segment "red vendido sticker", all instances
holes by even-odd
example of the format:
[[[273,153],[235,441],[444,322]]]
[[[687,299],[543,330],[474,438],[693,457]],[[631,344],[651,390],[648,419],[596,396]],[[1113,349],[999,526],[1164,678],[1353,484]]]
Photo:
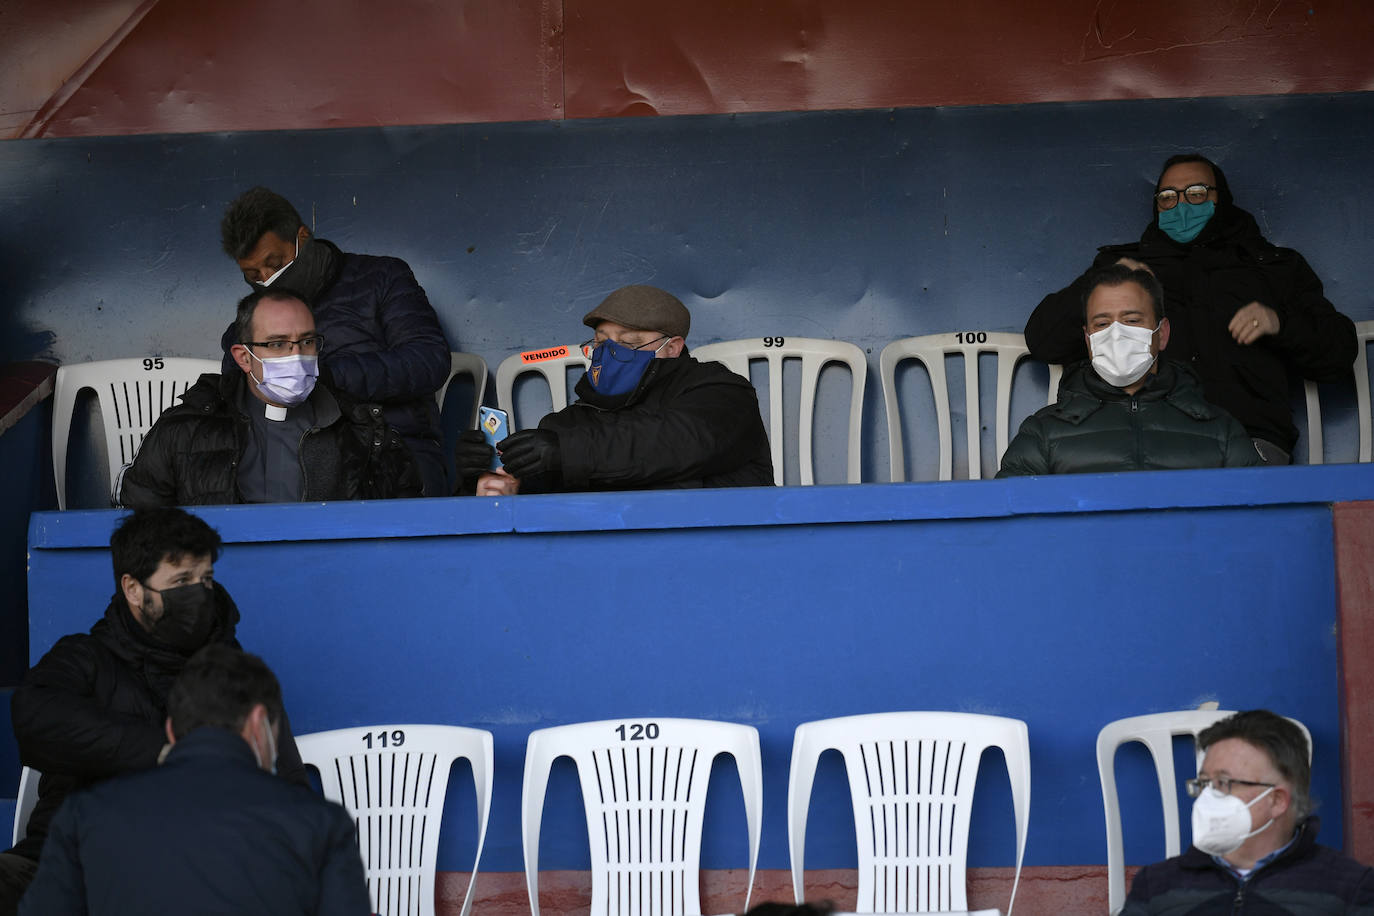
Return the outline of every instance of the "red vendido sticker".
[[[566,358],[569,354],[569,347],[564,345],[541,350],[526,351],[520,354],[522,363],[529,364],[554,359]]]

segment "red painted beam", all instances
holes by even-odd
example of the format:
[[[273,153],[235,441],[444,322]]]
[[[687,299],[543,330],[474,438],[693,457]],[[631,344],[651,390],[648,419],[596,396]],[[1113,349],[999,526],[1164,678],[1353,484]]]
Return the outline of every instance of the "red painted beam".
[[[1016,899],[1016,912],[1070,916],[1103,916],[1107,910],[1107,880],[1105,866],[1024,867]],[[540,874],[540,916],[586,916],[590,908],[591,880],[590,872],[546,871]],[[530,911],[523,873],[480,873],[472,911],[487,916],[528,916]],[[703,873],[701,891],[703,913],[737,913],[744,903],[747,870],[714,870]],[[807,870],[805,892],[808,901],[830,900],[841,911],[853,911],[857,893],[857,875],[854,869]],[[967,899],[972,909],[1006,909],[1014,874],[1013,868],[970,868]],[[750,906],[767,901],[792,902],[790,871],[764,870],[757,873]],[[436,890],[438,916],[458,916],[469,877],[465,873],[445,872],[438,874]]]
[[[1343,830],[1346,854],[1362,862],[1374,862],[1374,770],[1368,763],[1374,756],[1374,666],[1370,662],[1374,657],[1374,502],[1337,503],[1333,508],[1333,525],[1337,580],[1338,616],[1337,630],[1341,686],[1342,724]]]

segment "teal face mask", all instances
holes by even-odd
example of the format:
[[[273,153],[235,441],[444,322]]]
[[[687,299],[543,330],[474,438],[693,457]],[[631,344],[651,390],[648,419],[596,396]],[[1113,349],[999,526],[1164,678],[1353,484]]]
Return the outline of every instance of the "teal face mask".
[[[1181,202],[1172,209],[1157,213],[1157,225],[1169,238],[1180,244],[1187,244],[1196,238],[1215,212],[1215,203],[1210,200],[1200,204]]]

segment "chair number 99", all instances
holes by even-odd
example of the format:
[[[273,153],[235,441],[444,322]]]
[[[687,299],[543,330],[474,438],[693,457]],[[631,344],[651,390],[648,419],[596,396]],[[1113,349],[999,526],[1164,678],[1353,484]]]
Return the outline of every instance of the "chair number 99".
[[[785,338],[781,336],[771,336],[762,338],[765,348],[778,347],[783,347],[785,342]]]

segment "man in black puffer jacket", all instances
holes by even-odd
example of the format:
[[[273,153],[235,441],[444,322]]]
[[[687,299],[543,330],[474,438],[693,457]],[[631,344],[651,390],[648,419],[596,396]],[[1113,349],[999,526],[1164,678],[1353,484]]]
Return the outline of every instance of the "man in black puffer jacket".
[[[356,404],[342,394],[315,383],[315,361],[321,345],[308,307],[294,295],[266,290],[246,297],[239,305],[239,340],[232,348],[238,363],[230,375],[205,375],[182,396],[182,403],[163,413],[143,441],[133,464],[123,475],[119,493],[122,504],[135,509],[152,506],[369,499],[420,496],[420,483],[411,455],[377,405]]]
[[[1348,380],[1356,351],[1355,327],[1324,296],[1322,283],[1299,252],[1268,243],[1251,215],[1235,206],[1224,173],[1204,156],[1189,154],[1169,158],[1157,182],[1149,222],[1138,243],[1102,247],[1093,266],[1122,263],[1132,267],[1148,267],[1163,284],[1172,327],[1171,358],[1190,365],[1200,378],[1204,397],[1238,419],[1255,440],[1265,462],[1288,464],[1297,438],[1288,398],[1290,373],[1325,383]],[[1032,357],[1048,362],[1069,364],[1087,356],[1079,325],[1086,273],[1066,288],[1045,297],[1027,321],[1024,334]]]
[[[586,345],[591,366],[574,388],[579,400],[560,411],[543,417],[537,429],[519,431],[497,444],[504,470],[487,473],[492,451],[479,434],[465,434],[459,444],[458,469],[467,491],[483,495],[505,495],[517,493],[751,486],[770,486],[774,483],[770,449],[752,383],[715,362],[699,363],[686,352],[685,338],[690,328],[690,313],[675,296],[654,287],[636,285],[619,289],[583,318],[596,334]]]
[[[224,251],[236,261],[246,281],[256,290],[267,288],[297,293],[311,308],[328,348],[321,361],[322,379],[356,401],[381,404],[387,422],[402,436],[415,459],[427,496],[450,495],[435,393],[450,378],[451,366],[450,348],[436,314],[407,264],[398,258],[345,253],[326,240],[314,238],[295,209],[284,197],[258,186],[241,195],[228,206],[220,227]],[[235,365],[229,351],[238,341],[232,325],[223,336],[224,374],[231,374]]]
[[[38,801],[31,815],[24,839],[9,852],[0,853],[0,914],[12,914],[33,873],[51,820],[67,794],[120,774],[155,767],[166,746],[167,699],[171,686],[191,655],[211,641],[234,645],[239,612],[226,590],[213,580],[213,564],[222,545],[218,534],[202,520],[179,509],[141,510],[125,517],[111,536],[111,555],[117,589],[103,616],[88,633],[63,636],[28,673],[12,697],[12,720],[22,763],[41,772]],[[307,777],[288,724],[283,720],[279,751],[279,773],[286,779],[304,785]]]
[[[1170,320],[1161,313],[1162,290],[1150,272],[1112,264],[1088,275],[1083,328],[1093,359],[1070,366],[1061,383],[1057,402],[1026,419],[1004,455],[997,477],[1051,474],[1244,466],[1261,464],[1257,450],[1238,421],[1204,399],[1188,366],[1157,358],[1170,341]]]

